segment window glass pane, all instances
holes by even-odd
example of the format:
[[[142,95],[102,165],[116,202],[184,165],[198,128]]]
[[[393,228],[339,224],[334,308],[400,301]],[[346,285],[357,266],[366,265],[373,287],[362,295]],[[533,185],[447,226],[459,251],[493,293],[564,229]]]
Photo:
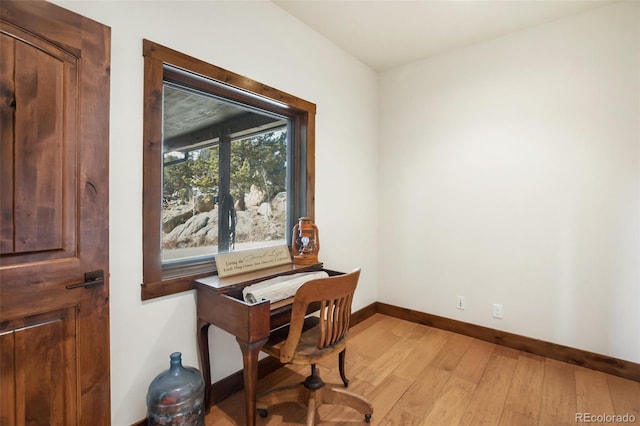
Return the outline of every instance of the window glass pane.
[[[163,112],[162,258],[164,264],[190,262],[204,260],[219,252],[277,244],[286,242],[288,167],[288,119],[224,100],[208,94],[167,83],[164,87]]]
[[[216,192],[218,147],[215,146],[185,153],[173,151],[164,154],[163,181],[162,234],[162,255],[163,261],[205,256],[217,252],[217,212],[214,205],[217,200]]]
[[[235,231],[235,248],[239,249],[284,243],[286,239],[285,231],[287,207],[286,177],[287,173],[287,133],[286,128],[231,142],[231,194],[234,200],[237,219]]]

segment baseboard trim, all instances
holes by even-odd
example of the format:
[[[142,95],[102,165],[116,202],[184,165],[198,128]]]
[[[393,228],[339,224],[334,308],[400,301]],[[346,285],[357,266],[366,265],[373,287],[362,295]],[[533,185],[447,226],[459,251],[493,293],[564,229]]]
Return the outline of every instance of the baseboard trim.
[[[241,370],[214,383],[211,389],[211,405],[214,405],[224,400],[239,391],[244,389],[243,371]],[[283,366],[280,362],[271,356],[267,356],[258,362],[258,381]]]
[[[519,335],[421,312],[384,303],[376,302],[374,308],[366,307],[370,310],[397,318],[453,332],[530,353],[603,372],[624,378],[640,382],[640,364],[561,345]]]
[[[350,322],[350,326],[356,325],[370,317],[379,312],[377,304],[379,302],[375,302],[351,314]]]

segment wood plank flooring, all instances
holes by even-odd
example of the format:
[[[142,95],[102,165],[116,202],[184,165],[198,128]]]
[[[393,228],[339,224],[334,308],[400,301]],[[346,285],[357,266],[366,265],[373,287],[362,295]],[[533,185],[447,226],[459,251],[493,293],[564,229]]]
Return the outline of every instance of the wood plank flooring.
[[[351,381],[348,389],[367,397],[374,405],[373,425],[435,425],[546,426],[588,424],[640,424],[640,383],[486,342],[469,337],[379,314],[375,314],[351,329],[347,351],[346,366],[347,376]],[[206,426],[245,425],[243,393],[238,393],[212,408],[206,419]],[[258,418],[258,426],[304,424],[306,410],[291,403],[272,408],[267,419]],[[307,367],[288,366],[274,372],[259,382],[259,393],[274,387],[302,381],[309,372]],[[319,410],[322,421],[331,424],[345,425],[362,423],[362,416],[347,408],[323,405]],[[319,365],[320,375],[326,383],[341,383],[336,359]]]

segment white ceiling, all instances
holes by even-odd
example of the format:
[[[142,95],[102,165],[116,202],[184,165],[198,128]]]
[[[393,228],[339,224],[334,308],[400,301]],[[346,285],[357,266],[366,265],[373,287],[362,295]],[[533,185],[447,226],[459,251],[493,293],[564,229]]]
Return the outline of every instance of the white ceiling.
[[[460,47],[585,11],[618,0],[272,0],[279,6],[375,70],[381,71],[431,56],[440,52]]]

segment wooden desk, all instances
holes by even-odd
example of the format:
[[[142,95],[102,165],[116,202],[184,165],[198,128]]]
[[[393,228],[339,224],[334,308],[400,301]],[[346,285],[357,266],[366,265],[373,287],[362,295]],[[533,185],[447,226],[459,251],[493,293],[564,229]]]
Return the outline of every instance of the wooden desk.
[[[269,336],[270,331],[289,322],[291,305],[280,303],[271,307],[269,300],[251,304],[243,301],[242,290],[245,286],[278,276],[303,272],[325,270],[332,276],[340,273],[323,269],[321,265],[300,265],[288,264],[266,269],[223,278],[216,276],[207,277],[195,281],[197,296],[197,338],[202,371],[205,383],[205,407],[209,410],[211,391],[211,368],[208,333],[209,326],[213,325],[234,335],[242,351],[246,408],[246,425],[255,426],[258,357],[259,353]]]

